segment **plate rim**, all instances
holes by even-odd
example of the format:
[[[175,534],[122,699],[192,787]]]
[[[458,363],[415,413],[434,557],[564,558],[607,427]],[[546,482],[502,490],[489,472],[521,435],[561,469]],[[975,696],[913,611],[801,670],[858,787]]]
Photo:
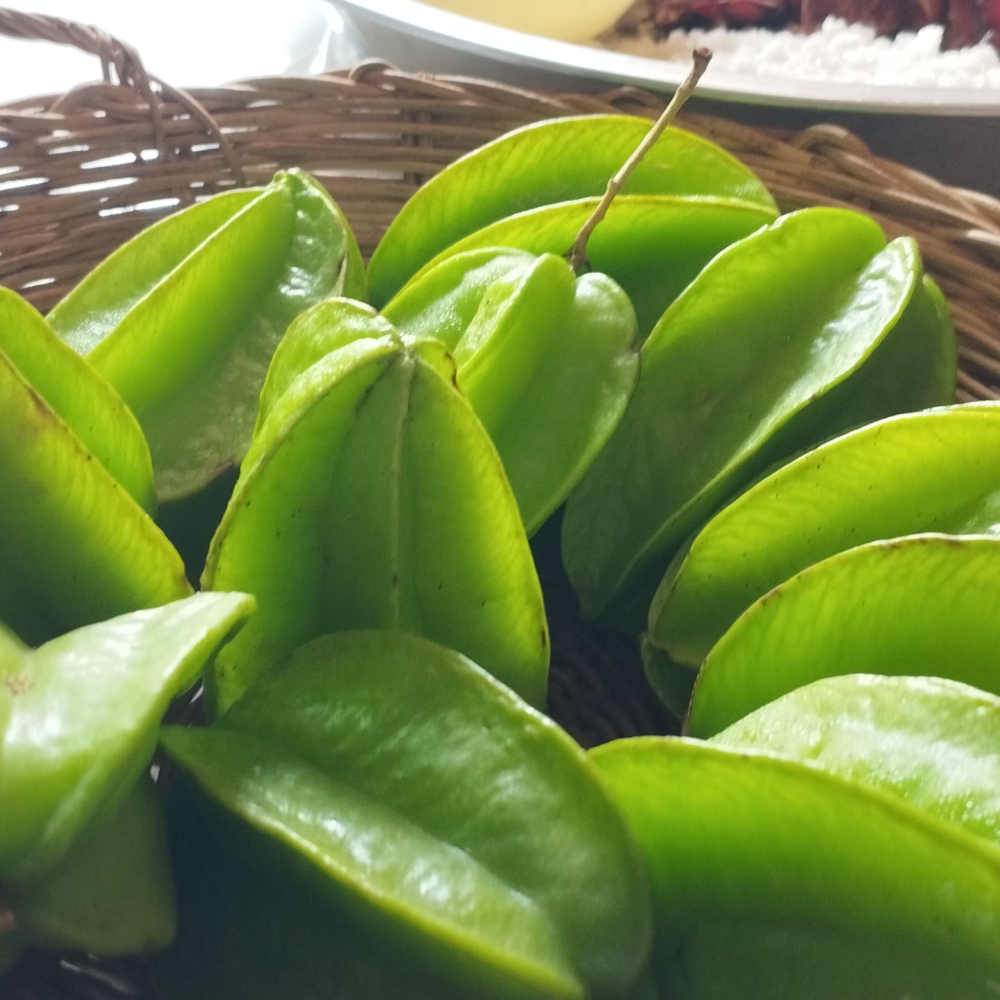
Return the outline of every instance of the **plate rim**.
[[[688,73],[688,62],[668,62],[591,46],[559,41],[491,25],[414,0],[326,0],[348,8],[381,25],[445,47],[510,64],[605,82],[612,86],[631,85],[661,91],[673,91]],[[727,102],[802,109],[935,116],[1000,117],[1000,89],[911,87],[803,81],[777,76],[751,76],[710,72],[699,87],[699,97]]]

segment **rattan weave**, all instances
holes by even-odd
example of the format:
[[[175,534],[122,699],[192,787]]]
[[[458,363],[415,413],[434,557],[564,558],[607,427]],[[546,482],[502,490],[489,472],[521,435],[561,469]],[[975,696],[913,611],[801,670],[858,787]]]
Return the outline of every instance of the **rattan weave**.
[[[530,93],[484,81],[402,73],[381,62],[368,62],[348,72],[305,78],[265,78],[183,92],[146,76],[134,51],[97,29],[0,9],[0,33],[67,42],[103,57],[108,80],[62,94],[0,106],[0,229],[0,282],[23,292],[42,309],[52,304],[97,261],[149,222],[198,197],[244,183],[264,184],[279,167],[298,165],[319,177],[345,211],[365,252],[370,253],[398,209],[420,184],[460,155],[510,129],[545,118],[584,113],[622,112],[653,117],[663,108],[661,98],[630,87],[599,95]],[[1000,201],[981,193],[947,187],[918,172],[873,155],[859,139],[839,127],[819,125],[794,135],[758,130],[716,118],[682,114],[681,125],[721,144],[758,172],[784,210],[818,204],[847,205],[872,214],[891,238],[908,232],[918,238],[929,272],[938,280],[949,299],[960,335],[962,363],[959,399],[997,398],[1000,385]]]
[[[181,91],[147,75],[135,50],[93,27],[0,9],[0,34],[67,43],[101,58],[104,80],[60,94],[0,105],[0,283],[19,291],[43,310],[54,304],[91,267],[141,228],[194,200],[239,185],[265,185],[279,167],[300,166],[321,179],[348,217],[366,257],[399,209],[423,182],[461,155],[513,128],[550,117],[611,112],[656,117],[664,107],[660,97],[629,87],[599,95],[527,92],[481,80],[403,73],[378,60],[324,76],[252,79],[221,87]],[[940,283],[951,305],[960,341],[959,401],[1000,398],[1000,201],[983,194],[944,186],[930,177],[872,154],[860,140],[840,127],[819,125],[797,134],[758,130],[717,118],[683,114],[678,124],[719,143],[756,171],[784,210],[813,205],[844,205],[872,214],[890,238],[909,233],[918,239],[928,272]],[[534,542],[546,595],[554,652],[550,707],[552,714],[586,745],[633,733],[666,731],[672,724],[646,690],[632,640],[579,625],[574,598],[558,564],[557,526],[549,525]],[[152,997],[139,964],[99,964],[47,956],[30,956],[11,977],[0,981],[0,1000],[100,1000]]]

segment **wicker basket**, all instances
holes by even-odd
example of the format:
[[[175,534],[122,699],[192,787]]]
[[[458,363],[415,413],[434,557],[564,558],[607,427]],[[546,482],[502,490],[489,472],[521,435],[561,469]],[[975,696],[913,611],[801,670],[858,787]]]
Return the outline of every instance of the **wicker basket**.
[[[235,187],[266,184],[277,169],[297,165],[319,177],[345,212],[367,257],[400,207],[421,184],[459,156],[506,131],[541,119],[585,113],[628,113],[654,118],[664,107],[660,97],[629,87],[599,95],[532,93],[480,80],[401,73],[383,62],[367,62],[350,71],[315,77],[252,79],[222,87],[180,91],[146,73],[135,50],[96,28],[0,9],[0,33],[73,45],[102,59],[104,81],[0,108],[0,212],[0,281],[46,310],[108,253],[148,224],[203,196]],[[761,176],[784,211],[817,204],[847,206],[871,214],[890,238],[906,234],[917,237],[929,273],[938,281],[949,300],[958,330],[961,367],[957,400],[1000,399],[1000,202],[984,194],[944,186],[924,174],[874,156],[856,136],[836,126],[818,125],[796,134],[757,130],[716,118],[686,115],[679,124],[726,147]],[[534,540],[554,642],[549,711],[586,746],[624,735],[672,731],[674,724],[645,685],[632,639],[582,625],[558,557],[558,525],[548,525]],[[80,958],[30,955],[0,985],[0,1000],[103,1000],[152,997],[141,962],[97,963]]]

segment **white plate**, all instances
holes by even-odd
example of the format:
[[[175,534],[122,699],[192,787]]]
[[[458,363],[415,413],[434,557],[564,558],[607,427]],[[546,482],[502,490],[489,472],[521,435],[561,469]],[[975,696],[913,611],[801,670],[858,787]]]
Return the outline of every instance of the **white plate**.
[[[574,89],[583,81],[634,85],[661,90],[673,90],[685,76],[690,64],[656,60],[543,38],[497,27],[434,8],[414,0],[331,0],[352,22],[367,52],[377,51],[403,67],[436,72],[459,72],[539,85],[561,79],[563,89]],[[709,70],[699,88],[700,96],[724,101],[781,107],[920,115],[1000,116],[1000,96],[996,90],[859,85],[730,74]]]

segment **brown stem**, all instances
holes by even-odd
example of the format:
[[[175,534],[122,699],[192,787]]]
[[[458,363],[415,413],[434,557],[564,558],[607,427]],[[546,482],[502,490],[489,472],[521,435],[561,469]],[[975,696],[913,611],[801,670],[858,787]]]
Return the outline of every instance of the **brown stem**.
[[[711,51],[706,48],[699,48],[693,51],[693,66],[688,76],[675,92],[666,109],[622,168],[612,177],[600,202],[579,232],[568,256],[568,263],[575,273],[586,264],[586,249],[589,238],[595,228],[604,218],[612,202],[647,152],[657,141],[695,90],[712,57]]]
[[[8,907],[2,896],[0,896],[0,937],[15,930],[16,922],[14,914]]]

